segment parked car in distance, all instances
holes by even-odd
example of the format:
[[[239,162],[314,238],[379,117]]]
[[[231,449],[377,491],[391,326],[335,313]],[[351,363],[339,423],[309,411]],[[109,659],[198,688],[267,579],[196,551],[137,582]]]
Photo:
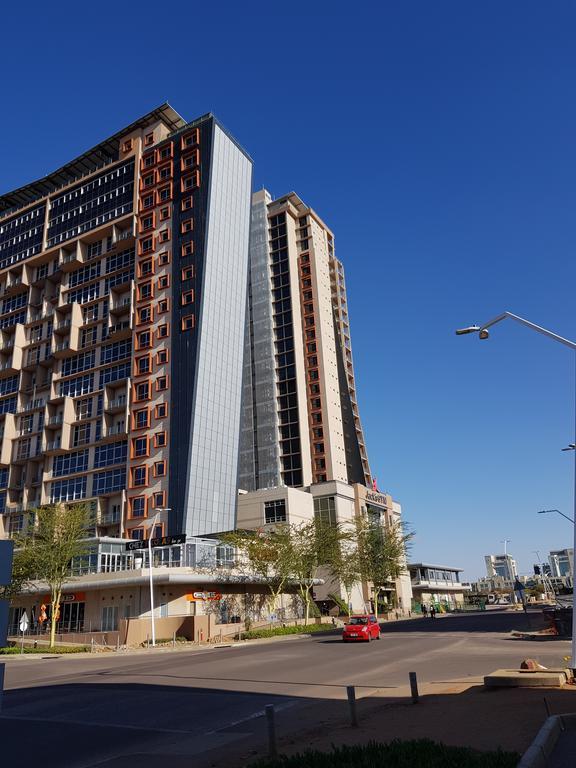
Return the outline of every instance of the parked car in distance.
[[[380,639],[380,627],[374,614],[364,614],[350,617],[344,627],[342,637],[343,642],[354,641],[364,641],[369,642],[373,639]]]

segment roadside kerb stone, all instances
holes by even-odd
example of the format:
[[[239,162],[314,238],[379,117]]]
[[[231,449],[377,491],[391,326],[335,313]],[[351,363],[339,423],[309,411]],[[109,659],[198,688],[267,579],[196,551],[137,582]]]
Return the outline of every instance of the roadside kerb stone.
[[[487,687],[561,687],[572,679],[572,672],[568,669],[526,670],[499,669],[484,677],[484,685]]]
[[[544,723],[533,742],[523,756],[517,768],[547,768],[551,765],[550,760],[557,745],[563,734],[566,730],[576,730],[576,714],[566,715],[557,715],[549,717]]]

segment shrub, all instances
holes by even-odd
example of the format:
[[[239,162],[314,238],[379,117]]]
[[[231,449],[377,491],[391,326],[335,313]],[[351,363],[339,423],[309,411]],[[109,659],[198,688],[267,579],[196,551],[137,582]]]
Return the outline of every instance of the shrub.
[[[308,751],[289,757],[280,757],[275,761],[264,760],[251,764],[251,768],[425,768],[482,768],[515,768],[520,758],[519,754],[499,751],[493,752],[479,752],[468,748],[452,747],[426,739],[405,741],[395,740],[387,744],[370,742],[366,745],[335,747],[331,752]]]
[[[39,645],[38,647],[24,646],[23,651],[24,654],[65,654],[85,652],[90,650],[90,648],[86,646],[55,646],[53,649],[46,645],[42,646]],[[0,655],[17,655],[21,653],[21,647],[16,645],[8,646],[9,647],[0,648]]]
[[[310,624],[308,625],[286,626],[282,626],[270,629],[258,629],[243,633],[241,634],[242,639],[257,639],[285,635],[314,633],[334,630],[333,624]]]

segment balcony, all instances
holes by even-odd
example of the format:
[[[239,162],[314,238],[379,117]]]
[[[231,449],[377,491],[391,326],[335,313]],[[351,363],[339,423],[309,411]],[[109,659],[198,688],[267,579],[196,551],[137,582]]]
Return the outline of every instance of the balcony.
[[[108,331],[107,338],[115,337],[118,341],[121,338],[126,338],[130,337],[132,332],[131,324],[132,323],[128,320],[116,323],[109,326]]]
[[[99,522],[100,525],[110,525],[119,524],[120,520],[120,511],[114,512],[108,512],[101,515]]]
[[[65,333],[71,326],[71,318],[67,318],[57,323],[54,327],[54,333]]]
[[[47,453],[56,452],[62,450],[61,441],[60,439],[56,439],[58,440],[47,441],[45,447],[45,452]]]
[[[127,434],[127,429],[126,424],[120,423],[111,426],[107,431],[107,436],[112,436],[123,435]]]
[[[61,414],[49,418],[45,425],[47,428],[56,427],[57,427],[63,424],[63,415]]]
[[[132,301],[130,296],[123,296],[117,300],[118,301],[113,302],[109,310],[110,314],[122,314],[126,312],[126,310],[130,308]]]
[[[107,412],[118,412],[126,409],[127,403],[127,399],[126,395],[123,395],[108,401],[108,405],[103,409]]]

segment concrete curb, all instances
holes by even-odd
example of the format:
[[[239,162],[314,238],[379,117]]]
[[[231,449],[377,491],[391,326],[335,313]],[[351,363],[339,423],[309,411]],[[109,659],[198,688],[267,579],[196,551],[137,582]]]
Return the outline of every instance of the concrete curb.
[[[544,723],[533,742],[524,754],[517,768],[547,768],[550,764],[549,760],[563,732],[567,730],[576,730],[576,714],[570,714],[566,715],[557,715],[549,717]]]

